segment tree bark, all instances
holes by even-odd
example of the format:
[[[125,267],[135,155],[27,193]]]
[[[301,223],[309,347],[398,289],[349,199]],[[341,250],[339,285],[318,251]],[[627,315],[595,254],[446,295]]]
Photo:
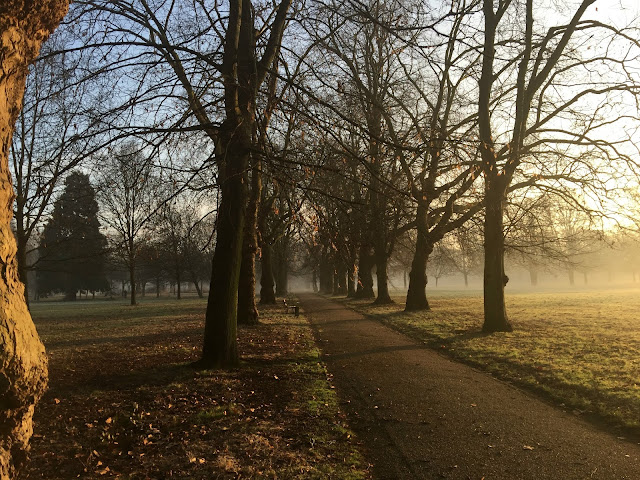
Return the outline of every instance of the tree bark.
[[[428,231],[427,208],[426,204],[420,203],[418,206],[416,216],[416,226],[417,234],[415,250],[409,277],[409,287],[407,293],[405,311],[410,311],[429,310],[430,308],[426,294],[427,277],[426,272],[427,264],[429,256],[433,250],[433,246],[428,239]]]
[[[358,282],[356,292],[356,298],[367,299],[374,298],[372,269],[373,265],[372,261],[372,257],[367,246],[362,246],[360,250],[358,266]]]
[[[504,227],[503,222],[505,190],[496,175],[491,175],[491,180],[485,182],[485,211],[484,234],[485,239],[484,288],[484,317],[483,332],[512,331],[512,327],[507,317],[504,288],[508,281],[504,268]]]
[[[217,222],[217,241],[212,266],[212,273],[206,315],[203,352],[199,365],[206,368],[226,368],[238,365],[237,334],[237,318],[238,292],[246,202],[246,190],[244,174],[251,148],[251,129],[245,124],[229,122],[223,126],[225,135],[221,143],[225,146],[224,151],[226,166],[226,174],[221,186],[222,195]]]
[[[8,164],[8,155],[14,124],[21,106],[28,65],[37,55],[41,44],[55,28],[68,9],[68,0],[50,0],[46,1],[23,1],[1,2],[0,7],[0,261],[2,265],[2,275],[0,279],[0,336],[3,340],[0,350],[0,454],[0,480],[15,478],[28,459],[29,443],[32,433],[32,419],[35,405],[45,391],[47,380],[47,363],[44,347],[39,338],[25,302],[25,290],[18,277],[16,254],[17,247],[11,228],[13,192]]]
[[[129,280],[131,288],[130,297],[130,305],[134,306],[137,304],[136,297],[136,293],[135,270],[135,264],[133,260],[134,259],[130,259],[129,268]]]
[[[274,279],[272,261],[272,254],[271,245],[265,242],[262,246],[261,251],[262,251],[261,264],[262,268],[260,281],[261,285],[260,296],[260,304],[276,304],[276,297],[274,289]]]
[[[246,325],[254,325],[259,323],[259,313],[255,301],[255,287],[256,283],[255,266],[255,256],[258,250],[258,209],[262,191],[262,184],[260,170],[261,165],[258,159],[254,160],[252,155],[252,159],[254,164],[251,173],[251,191],[246,214],[246,221],[243,239],[241,271],[238,295],[238,323]]]
[[[481,76],[479,82],[478,105],[478,121],[481,159],[485,183],[484,257],[484,321],[483,332],[511,331],[512,329],[507,317],[504,294],[504,289],[507,279],[504,270],[504,237],[503,218],[507,181],[504,172],[499,172],[494,147],[491,124],[491,92],[494,80],[493,67],[495,55],[495,35],[499,20],[494,12],[493,1],[483,0],[484,22],[484,44]]]
[[[286,236],[282,236],[276,244],[275,255],[277,268],[275,269],[276,291],[276,296],[285,296],[289,293],[288,290],[288,240]]]
[[[259,315],[255,302],[255,250],[247,240],[247,236],[253,237],[257,243],[255,228],[245,228],[244,241],[242,252],[242,259],[238,295],[238,324],[249,325],[254,325],[259,323],[258,319]],[[248,232],[248,230],[253,230],[253,232]]]
[[[16,230],[17,250],[16,258],[17,260],[19,280],[24,284],[24,290],[25,302],[29,307],[29,293],[27,255],[27,239],[23,232],[25,230],[19,225],[22,223],[20,219],[16,219],[18,226]]]
[[[203,298],[203,295],[201,286],[197,279],[195,279],[194,278],[193,283],[195,287],[198,298]]]
[[[377,296],[374,302],[376,304],[389,304],[394,303],[390,296],[388,286],[388,277],[387,266],[388,260],[386,250],[376,254],[376,266],[377,290]]]

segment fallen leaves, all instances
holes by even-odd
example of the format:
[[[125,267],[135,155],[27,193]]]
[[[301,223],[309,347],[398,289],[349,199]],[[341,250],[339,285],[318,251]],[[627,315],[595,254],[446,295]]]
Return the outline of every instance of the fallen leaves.
[[[34,478],[112,477],[117,478],[226,478],[291,477],[291,466],[295,465],[296,470],[320,478],[319,471],[333,471],[335,478],[344,478],[360,468],[355,459],[359,458],[349,433],[335,427],[342,421],[334,400],[328,401],[336,393],[328,384],[325,368],[316,360],[306,363],[307,349],[314,346],[310,330],[304,326],[287,324],[294,317],[270,317],[268,309],[261,316],[262,324],[243,333],[240,340],[243,358],[247,359],[248,367],[229,372],[211,371],[199,372],[183,367],[197,357],[200,337],[186,337],[201,327],[202,314],[183,321],[167,316],[144,323],[145,328],[131,335],[129,325],[109,319],[109,332],[114,340],[86,348],[87,338],[94,342],[97,334],[90,327],[101,328],[105,321],[93,323],[85,316],[77,322],[80,327],[64,344],[78,343],[81,347],[53,350],[49,397],[38,408],[29,477]],[[168,318],[178,330],[169,335],[165,331]],[[310,385],[325,392],[311,399]],[[309,449],[309,435],[316,439],[313,450]],[[313,400],[314,408],[310,411],[307,403]]]

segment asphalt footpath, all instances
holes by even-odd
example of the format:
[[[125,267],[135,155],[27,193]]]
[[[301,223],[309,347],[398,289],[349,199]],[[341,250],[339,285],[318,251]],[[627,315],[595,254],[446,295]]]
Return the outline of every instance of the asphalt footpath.
[[[451,360],[415,341],[330,299],[311,294],[300,294],[303,312],[310,318],[316,337],[350,423],[365,451],[375,479],[559,479],[640,479],[640,445],[597,428],[571,413],[555,407],[487,374]]]

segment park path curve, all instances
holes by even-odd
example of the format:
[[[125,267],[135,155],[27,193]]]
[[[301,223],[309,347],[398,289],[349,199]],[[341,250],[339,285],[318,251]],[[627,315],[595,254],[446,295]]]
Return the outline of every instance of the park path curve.
[[[602,431],[571,414],[554,407],[484,373],[449,359],[413,340],[332,300],[312,294],[299,294],[301,304],[314,329],[317,340],[352,427],[364,445],[376,479],[533,479],[600,479],[605,480],[640,479],[640,446]]]

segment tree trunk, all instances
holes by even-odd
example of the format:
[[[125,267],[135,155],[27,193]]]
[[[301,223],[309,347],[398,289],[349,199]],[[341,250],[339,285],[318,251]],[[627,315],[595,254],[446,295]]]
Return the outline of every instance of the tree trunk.
[[[3,340],[0,350],[0,402],[2,409],[0,416],[0,480],[15,479],[28,458],[29,442],[32,432],[32,419],[35,405],[45,391],[47,380],[47,362],[45,352],[32,321],[25,300],[25,289],[19,281],[16,258],[16,244],[11,228],[13,189],[8,164],[8,154],[13,132],[13,127],[21,106],[28,64],[37,56],[41,43],[57,25],[67,11],[68,0],[2,2],[0,8],[0,102],[0,262],[2,266],[2,275],[0,279],[0,336]]]
[[[468,287],[468,274],[467,272],[463,272],[464,281],[465,287]]]
[[[386,251],[383,251],[376,255],[376,264],[377,290],[377,297],[374,303],[377,304],[387,304],[394,303],[390,296],[388,288],[388,281],[387,264],[388,260]]]
[[[156,298],[159,298],[160,296],[160,277],[156,277]]]
[[[507,279],[504,270],[504,238],[503,219],[507,180],[503,172],[499,172],[495,154],[491,123],[491,95],[494,79],[493,69],[495,54],[495,37],[498,21],[494,13],[492,0],[483,0],[484,22],[484,46],[482,58],[482,69],[478,87],[478,128],[485,187],[484,252],[484,321],[483,332],[511,331],[512,329],[507,317],[504,294],[504,289]]]
[[[351,262],[353,263],[349,265],[347,272],[347,298],[354,298],[356,295],[356,269],[355,262]]]
[[[199,298],[203,298],[203,295],[201,286],[197,279],[196,280],[194,275],[194,279],[192,281],[195,287],[198,297]]]
[[[246,216],[246,222],[243,240],[241,270],[238,297],[238,324],[251,325],[259,324],[259,315],[255,301],[255,286],[256,282],[255,269],[255,256],[258,249],[257,224],[258,206],[258,200],[261,195],[261,183],[255,178],[260,176],[260,172],[256,169],[252,171],[252,182],[251,197],[249,201]]]
[[[19,225],[16,232],[17,246],[17,252],[16,256],[18,268],[18,272],[19,280],[24,284],[24,290],[25,302],[29,307],[29,289],[28,276],[27,253],[27,239],[23,232],[23,228]],[[19,221],[16,223],[20,224],[23,223]]]
[[[427,206],[421,203],[417,207],[416,220],[417,236],[415,250],[409,277],[409,285],[407,293],[405,311],[429,310],[430,309],[426,294],[427,277],[426,272],[427,264],[429,256],[433,250],[433,245],[428,241]]]
[[[182,299],[181,294],[181,276],[179,267],[177,268],[176,269],[176,295],[178,300]]]
[[[261,250],[262,251],[261,264],[261,278],[260,282],[261,286],[260,295],[260,304],[276,304],[276,297],[274,289],[274,280],[272,260],[272,246],[265,241]]]
[[[538,273],[536,269],[532,267],[529,268],[530,282],[532,286],[537,286],[538,282]]]
[[[374,298],[372,269],[373,265],[372,261],[372,257],[367,246],[361,246],[358,265],[358,281],[356,293],[356,298],[369,299]]]
[[[315,267],[312,272],[312,289],[314,293],[317,293],[318,291],[317,280],[317,270]]]
[[[212,273],[206,315],[203,353],[199,365],[206,368],[231,367],[238,365],[237,334],[237,319],[238,291],[242,253],[243,232],[246,212],[246,182],[245,173],[251,148],[251,129],[247,124],[227,122],[223,129],[225,134],[220,143],[224,146],[223,158],[226,163],[226,172],[221,187],[221,200],[217,222],[217,241],[212,266]]]
[[[483,332],[512,331],[512,327],[508,320],[505,303],[504,288],[508,280],[504,270],[504,237],[503,218],[505,189],[494,183],[501,183],[494,177],[494,182],[485,181],[485,214],[484,231],[485,243],[484,248],[485,252],[484,275],[484,317]]]
[[[575,279],[574,272],[573,270],[569,270],[568,273],[570,285],[573,286],[575,283]]]
[[[319,277],[320,283],[320,292],[326,294],[332,294],[334,289],[334,273],[331,261],[329,255],[323,255],[320,267]]]
[[[258,319],[259,315],[255,302],[255,251],[249,251],[248,249],[253,248],[248,246],[245,241],[245,245],[243,245],[243,249],[238,296],[238,324],[249,325],[254,325],[259,323]],[[253,233],[248,235],[255,237],[255,229]],[[245,231],[245,240],[248,233]]]
[[[130,305],[134,306],[137,304],[136,297],[136,293],[135,270],[135,263],[131,258],[129,268],[129,280],[131,288],[130,297]]]
[[[275,279],[276,281],[276,296],[285,297],[288,293],[288,240],[286,237],[282,237],[277,243],[275,247],[275,258],[277,263]]]
[[[587,285],[588,283],[588,276],[587,272],[583,272],[584,284]]]

